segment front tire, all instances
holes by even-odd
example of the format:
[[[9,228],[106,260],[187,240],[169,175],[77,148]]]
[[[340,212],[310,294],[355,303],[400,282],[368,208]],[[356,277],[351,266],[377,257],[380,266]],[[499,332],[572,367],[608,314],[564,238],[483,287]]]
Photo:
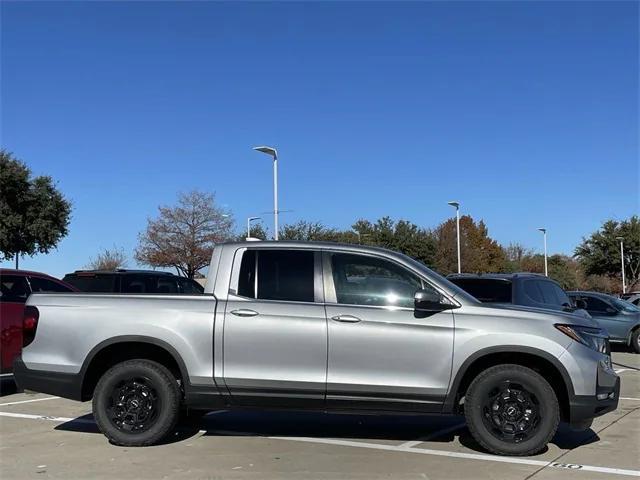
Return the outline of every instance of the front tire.
[[[122,446],[146,446],[156,444],[173,430],[179,417],[181,395],[177,381],[168,369],[157,362],[146,360],[130,360],[118,364],[109,369],[100,379],[95,390],[93,400],[93,414],[99,428],[112,443]]]
[[[559,424],[560,412],[558,401],[553,389],[543,377],[531,369],[516,364],[506,364],[492,367],[479,374],[470,385],[465,396],[465,416],[468,427],[475,440],[483,447],[494,454],[514,456],[526,456],[535,454],[542,450],[553,437]]]

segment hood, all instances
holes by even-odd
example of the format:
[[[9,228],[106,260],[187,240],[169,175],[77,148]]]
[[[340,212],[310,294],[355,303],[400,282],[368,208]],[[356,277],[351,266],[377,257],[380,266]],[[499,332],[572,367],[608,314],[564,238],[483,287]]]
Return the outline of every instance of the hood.
[[[564,323],[596,328],[602,328],[585,310],[579,309],[573,312],[568,312],[556,310],[525,306],[511,304],[483,303],[482,306],[495,310],[514,312],[513,317],[534,318],[551,321],[555,323]]]

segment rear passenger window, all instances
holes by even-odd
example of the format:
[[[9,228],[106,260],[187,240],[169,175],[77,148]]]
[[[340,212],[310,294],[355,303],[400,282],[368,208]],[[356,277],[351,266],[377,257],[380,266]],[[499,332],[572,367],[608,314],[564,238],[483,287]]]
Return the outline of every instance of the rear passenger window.
[[[539,303],[545,303],[543,298],[542,293],[539,288],[538,283],[540,283],[535,280],[529,280],[524,282],[524,291],[527,296],[533,301]]]
[[[314,255],[313,251],[279,250],[270,250],[247,250],[243,255],[239,272],[238,287],[238,295],[258,299],[288,301],[314,302]]]
[[[123,275],[121,279],[121,293],[146,293],[145,277],[141,275]]]
[[[35,277],[30,277],[30,281],[32,292],[70,292],[70,289],[63,285],[53,281],[46,279]]]
[[[30,292],[25,278],[21,276],[9,275],[3,275],[0,279],[0,284],[1,290],[0,301],[5,302],[25,303],[28,296],[29,296]]]

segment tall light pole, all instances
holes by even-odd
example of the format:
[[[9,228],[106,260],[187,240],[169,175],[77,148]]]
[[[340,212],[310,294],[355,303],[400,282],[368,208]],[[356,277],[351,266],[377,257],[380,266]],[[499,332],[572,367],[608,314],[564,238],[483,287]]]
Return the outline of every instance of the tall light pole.
[[[254,147],[254,150],[270,155],[273,159],[273,176],[274,198],[274,212],[273,210],[274,218],[274,240],[278,241],[278,228],[279,230],[278,221],[278,180],[277,160],[278,158],[276,149],[272,147],[266,146],[260,146],[258,147]]]
[[[248,217],[247,220],[247,238],[249,238],[251,237],[250,232],[250,225],[252,221],[257,220],[262,218],[260,217],[255,216],[253,217]]]
[[[461,256],[460,233],[460,223],[459,202],[451,201],[447,203],[456,209],[456,224],[457,246],[457,254],[458,274],[462,273],[461,272]]]
[[[543,233],[544,249],[544,270],[545,276],[548,276],[548,271],[547,250],[547,232],[546,228],[538,228],[537,230]]]
[[[622,277],[622,286],[623,294],[626,293],[625,269],[624,260],[624,237],[619,236],[615,238],[620,242],[621,263]]]

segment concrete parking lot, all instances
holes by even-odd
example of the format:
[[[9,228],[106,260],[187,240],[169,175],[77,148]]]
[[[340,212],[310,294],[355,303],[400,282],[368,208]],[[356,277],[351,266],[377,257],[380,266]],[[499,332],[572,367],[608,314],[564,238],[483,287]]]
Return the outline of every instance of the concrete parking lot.
[[[602,479],[640,476],[640,356],[618,348],[613,355],[616,369],[622,378],[621,398],[618,410],[597,419],[589,431],[576,433],[562,427],[546,451],[534,457],[519,458],[494,456],[486,453],[472,440],[460,417],[390,416],[386,417],[249,411],[214,411],[195,425],[182,425],[166,444],[144,448],[122,448],[111,445],[98,431],[92,419],[90,403],[78,403],[41,394],[17,393],[10,379],[3,379],[0,403],[0,473],[3,479],[36,478],[261,478],[315,478],[484,479]]]

